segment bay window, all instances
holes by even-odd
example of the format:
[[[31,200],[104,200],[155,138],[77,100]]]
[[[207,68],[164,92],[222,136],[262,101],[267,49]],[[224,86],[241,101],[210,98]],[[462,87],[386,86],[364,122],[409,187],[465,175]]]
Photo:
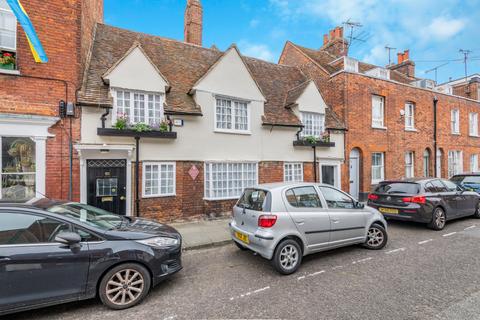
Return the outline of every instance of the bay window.
[[[284,166],[284,181],[287,182],[302,182],[304,178],[303,171],[303,163],[285,163]]]
[[[376,184],[384,180],[385,175],[384,174],[384,153],[372,153],[372,163],[371,168],[372,174],[371,172],[372,180],[372,184]]]
[[[312,136],[318,138],[320,138],[324,132],[325,119],[325,115],[320,113],[305,112],[301,112],[301,119],[304,126],[302,133],[303,136]]]
[[[205,198],[209,200],[230,199],[235,199],[240,197],[244,189],[256,185],[258,181],[258,168],[257,163],[249,162],[232,163],[230,162],[207,162],[205,165]]]
[[[0,197],[1,201],[24,202],[34,198],[36,194],[35,190],[36,176],[36,144],[32,139],[24,137],[0,137],[1,150],[0,163],[1,190]]]
[[[112,118],[114,122],[119,118],[126,118],[130,124],[143,123],[150,125],[158,125],[163,121],[164,115],[163,105],[164,101],[164,95],[160,93],[151,93],[118,89],[114,89],[114,114]]]
[[[167,162],[143,162],[143,197],[153,197],[174,196],[176,187],[176,174],[175,163]]]
[[[249,114],[248,103],[244,101],[235,100],[224,98],[216,98],[215,117],[215,131],[236,132],[243,132],[247,133],[250,129],[250,123]]]
[[[372,95],[372,127],[375,128],[384,128],[384,124],[385,100],[384,96]]]

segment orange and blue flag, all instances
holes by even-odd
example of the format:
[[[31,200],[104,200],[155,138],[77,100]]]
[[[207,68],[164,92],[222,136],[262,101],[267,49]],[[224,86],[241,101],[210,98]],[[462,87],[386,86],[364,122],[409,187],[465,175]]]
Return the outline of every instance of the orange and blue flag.
[[[40,63],[44,63],[48,62],[48,58],[45,52],[39,39],[32,23],[27,13],[21,4],[19,0],[6,0],[15,15],[20,24],[24,30],[31,50],[33,55],[36,62]]]

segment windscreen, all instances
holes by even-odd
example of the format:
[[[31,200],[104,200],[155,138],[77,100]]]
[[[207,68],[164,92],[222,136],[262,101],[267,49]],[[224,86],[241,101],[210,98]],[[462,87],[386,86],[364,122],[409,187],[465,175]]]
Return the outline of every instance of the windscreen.
[[[378,186],[375,191],[376,193],[389,194],[418,194],[420,191],[420,185],[415,183],[408,183],[394,182],[392,183],[383,183]]]
[[[264,206],[267,196],[268,192],[264,190],[258,189],[245,189],[244,193],[237,204],[237,206],[247,209],[253,210],[256,211],[264,211],[265,206]]]

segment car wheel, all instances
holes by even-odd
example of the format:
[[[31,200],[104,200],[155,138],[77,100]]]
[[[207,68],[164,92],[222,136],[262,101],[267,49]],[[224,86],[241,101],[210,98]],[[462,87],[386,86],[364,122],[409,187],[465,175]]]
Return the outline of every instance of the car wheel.
[[[480,219],[480,202],[478,202],[476,206],[475,213],[473,216],[475,218]]]
[[[275,269],[281,274],[286,275],[296,272],[300,265],[302,260],[302,251],[300,246],[298,242],[292,239],[288,239],[283,241],[278,245],[276,249],[272,260],[272,264]]]
[[[142,301],[148,293],[151,285],[151,277],[149,272],[143,266],[132,263],[127,263],[115,267],[106,273],[102,279],[99,288],[99,296],[103,304],[112,309],[120,310],[129,308],[136,305]]]
[[[383,248],[387,243],[388,239],[388,235],[384,227],[379,224],[375,223],[373,224],[372,224],[368,230],[366,242],[364,243],[364,247],[371,250],[379,250]]]
[[[432,216],[432,220],[428,225],[428,227],[434,230],[438,231],[444,229],[446,222],[446,216],[445,212],[442,208],[438,207],[436,208],[435,208]]]
[[[233,241],[238,248],[243,251],[245,251],[249,249],[247,248],[236,241]]]

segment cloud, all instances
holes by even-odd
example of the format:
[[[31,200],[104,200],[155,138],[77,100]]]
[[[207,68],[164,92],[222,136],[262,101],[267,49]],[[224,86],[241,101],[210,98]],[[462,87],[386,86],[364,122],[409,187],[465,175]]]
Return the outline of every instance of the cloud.
[[[260,23],[261,22],[257,19],[252,19],[251,21],[250,19],[249,26],[252,28],[256,28]]]
[[[437,17],[429,24],[425,30],[424,35],[426,37],[433,37],[438,40],[446,40],[454,36],[464,29],[466,25],[466,21],[463,19],[452,19],[445,17]]]
[[[251,43],[246,41],[242,41],[239,43],[239,47],[241,47],[241,53],[244,55],[249,56],[263,60],[274,62],[275,60],[275,56],[274,54],[268,46],[264,44],[259,44]]]

